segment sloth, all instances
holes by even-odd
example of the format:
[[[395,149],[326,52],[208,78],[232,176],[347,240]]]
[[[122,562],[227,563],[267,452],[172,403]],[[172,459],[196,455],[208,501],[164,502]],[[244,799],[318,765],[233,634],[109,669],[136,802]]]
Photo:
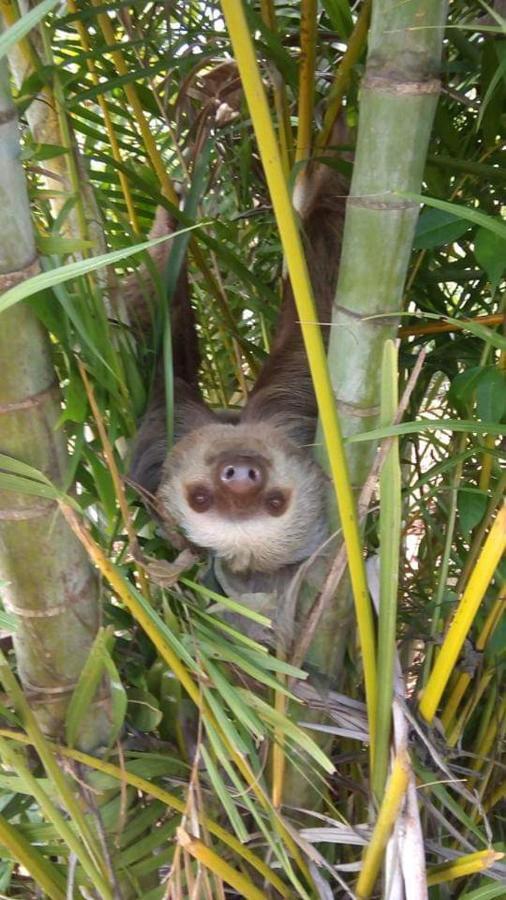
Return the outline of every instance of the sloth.
[[[219,412],[206,407],[198,388],[199,352],[185,262],[175,291],[171,310],[174,386],[174,444],[167,447],[163,365],[158,359],[152,392],[133,447],[130,479],[144,491],[155,495],[157,512],[169,532],[176,525],[191,545],[209,552],[227,571],[253,581],[256,574],[268,579],[290,572],[319,549],[327,537],[326,512],[327,477],[313,458],[312,448],[317,422],[317,407],[289,278],[285,278],[278,324],[270,351],[247,401],[239,413]],[[316,303],[316,312],[327,342],[338,269],[347,187],[345,178],[330,165],[313,164],[304,179],[299,218],[306,257]],[[126,306],[134,312],[138,327],[146,333],[150,327],[146,296],[132,278],[125,288]],[[173,232],[176,221],[160,207],[150,236]],[[163,243],[152,250],[153,261],[162,271],[169,262],[171,249]]]

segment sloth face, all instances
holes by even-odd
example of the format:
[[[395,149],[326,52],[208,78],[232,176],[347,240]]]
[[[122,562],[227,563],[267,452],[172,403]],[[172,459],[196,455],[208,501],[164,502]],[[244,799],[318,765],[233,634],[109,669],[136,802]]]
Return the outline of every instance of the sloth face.
[[[181,527],[187,538],[195,545],[209,550],[225,561],[232,571],[272,572],[283,566],[306,559],[326,538],[325,493],[325,476],[313,459],[310,450],[300,449],[279,427],[268,423],[206,424],[192,431],[176,443],[166,459],[157,496],[161,515]]]

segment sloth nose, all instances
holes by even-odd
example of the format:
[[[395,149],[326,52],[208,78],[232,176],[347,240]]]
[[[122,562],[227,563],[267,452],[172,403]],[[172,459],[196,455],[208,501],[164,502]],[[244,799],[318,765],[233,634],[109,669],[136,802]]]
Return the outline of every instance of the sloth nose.
[[[234,495],[245,497],[252,496],[260,491],[264,484],[265,478],[262,466],[254,461],[239,458],[226,460],[221,466],[219,470],[219,479],[222,486],[226,491]]]

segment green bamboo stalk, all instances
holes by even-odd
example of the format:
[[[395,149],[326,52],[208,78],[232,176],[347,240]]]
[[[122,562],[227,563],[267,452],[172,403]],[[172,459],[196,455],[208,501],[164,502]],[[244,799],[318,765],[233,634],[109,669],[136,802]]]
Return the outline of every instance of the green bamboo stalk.
[[[392,314],[401,309],[405,280],[419,207],[403,196],[405,192],[420,189],[429,139],[440,86],[438,76],[446,11],[446,0],[418,0],[398,4],[385,0],[375,0],[369,34],[366,70],[361,89],[359,124],[354,169],[347,209],[337,292],[328,352],[329,369],[343,434],[347,437],[375,429],[379,418],[381,358],[385,341],[396,336],[397,325]],[[336,595],[333,612],[322,625],[320,637],[321,653],[332,656],[336,631],[343,626],[342,616],[349,600],[349,588],[343,581]],[[359,446],[348,445],[347,459],[352,487],[357,491],[363,486],[371,467],[376,447],[374,440]],[[320,428],[317,443],[323,444]]]
[[[390,315],[401,309],[404,284],[419,207],[401,196],[408,191],[419,191],[439,88],[438,76],[446,11],[446,0],[415,0],[409,3],[394,4],[387,0],[376,0],[373,6],[366,71],[361,88],[360,114],[354,171],[348,202],[336,306],[328,353],[331,376],[338,404],[343,432],[347,436],[374,428],[378,421],[381,361],[384,340],[395,337],[396,325],[393,320],[367,319],[382,313]],[[357,488],[362,484],[370,467],[375,447],[370,444],[348,455],[352,481]]]
[[[99,625],[98,587],[86,555],[53,502],[34,496],[3,490],[0,494],[0,579],[7,584],[3,595],[6,608],[16,616],[18,624],[14,640],[19,675],[43,730],[54,738],[62,734],[67,705]],[[20,303],[0,314],[0,447],[2,452],[41,470],[57,487],[63,484],[67,461],[65,436],[57,427],[61,406],[50,355],[48,338],[29,305]],[[19,160],[19,144],[16,116],[11,99],[6,65],[0,64],[0,206],[3,218],[0,248],[0,294],[38,272],[38,267],[24,175]],[[81,731],[80,746],[92,750],[107,742],[109,723],[103,699],[96,698]]]

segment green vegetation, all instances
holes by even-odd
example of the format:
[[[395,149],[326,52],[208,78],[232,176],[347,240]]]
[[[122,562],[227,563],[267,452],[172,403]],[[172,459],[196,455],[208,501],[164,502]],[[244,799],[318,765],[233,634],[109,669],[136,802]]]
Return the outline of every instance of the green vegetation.
[[[35,6],[2,0],[0,13],[0,586],[0,896],[68,898],[383,897],[477,900],[504,896],[504,805],[506,530],[504,454],[506,387],[504,171],[506,62],[502,4],[416,0],[410,3],[289,0],[107,4],[94,0]],[[217,601],[237,611],[237,598],[222,599],[202,584],[200,562],[162,588],[154,562],[177,559],[126,480],[129,447],[146,402],[154,361],[153,349],[134,339],[121,291],[128,274],[149,262],[145,241],[159,203],[174,213],[189,232],[189,267],[203,360],[201,385],[210,405],[234,408],[242,403],[274,335],[285,248],[318,395],[321,427],[315,451],[329,468],[350,566],[349,580],[342,547],[322,589],[308,597],[300,636],[288,656],[270,651],[214,614]],[[339,113],[358,131],[338,293],[326,370],[288,197],[309,156],[324,156]],[[37,267],[13,114],[15,107],[41,273]]]

